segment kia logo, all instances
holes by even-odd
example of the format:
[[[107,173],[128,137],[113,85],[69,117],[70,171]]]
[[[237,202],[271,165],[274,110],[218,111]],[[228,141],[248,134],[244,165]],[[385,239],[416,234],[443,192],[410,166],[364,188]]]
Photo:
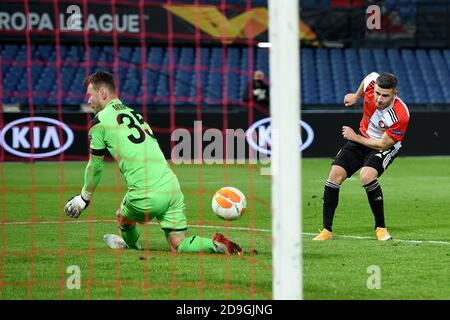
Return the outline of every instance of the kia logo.
[[[255,150],[270,156],[271,152],[270,147],[272,143],[271,138],[271,123],[270,125],[271,118],[269,117],[256,122],[247,130],[246,135],[246,139],[249,145]],[[305,122],[301,120],[300,125],[302,130],[299,145],[300,151],[307,149],[312,143],[314,139],[314,132],[310,125]],[[303,138],[306,140],[303,143]]]
[[[54,119],[43,117],[28,117],[16,120],[8,124],[1,130],[0,137],[0,144],[5,150],[14,155],[26,158],[43,158],[57,155],[63,152],[72,145],[74,138],[73,131],[64,123]],[[59,128],[63,129],[62,137],[65,142],[62,146],[59,135]],[[30,125],[33,121],[33,126]],[[33,148],[33,153],[30,152]]]

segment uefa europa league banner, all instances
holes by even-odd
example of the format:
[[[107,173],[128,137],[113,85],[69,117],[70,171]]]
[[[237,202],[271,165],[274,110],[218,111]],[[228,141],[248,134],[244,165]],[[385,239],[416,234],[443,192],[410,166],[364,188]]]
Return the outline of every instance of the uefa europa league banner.
[[[0,5],[0,35],[3,39],[8,38],[20,38],[25,39],[27,26],[31,36],[39,36],[42,40],[50,38],[54,41],[58,29],[62,41],[75,39],[83,41],[86,32],[90,40],[112,42],[114,37],[121,42],[133,42],[138,44],[143,40],[150,43],[166,43],[170,41],[185,43],[195,43],[196,33],[200,34],[202,43],[233,43],[241,41],[247,44],[248,38],[258,41],[267,41],[268,17],[267,8],[261,7],[247,8],[243,6],[232,6],[223,13],[218,6],[204,5],[169,5],[154,3],[144,3],[141,7],[138,1],[122,3],[118,0],[113,7],[110,2],[100,3],[88,3],[86,8],[81,0],[74,0],[69,2],[59,2],[56,7],[50,2],[29,1],[29,10],[25,12],[25,6],[16,2],[3,1]]]
[[[175,126],[171,128],[170,112],[151,112],[147,113],[147,119],[159,144],[167,159],[171,159],[175,163],[219,163],[206,156],[212,150],[216,158],[224,156],[233,163],[242,163],[241,159],[264,160],[270,158],[273,130],[269,116],[255,111],[255,119],[253,123],[248,123],[248,110],[238,106],[227,118],[227,128],[223,128],[224,120],[222,111],[204,113],[199,122],[195,110],[187,113],[187,109],[175,114]],[[0,160],[9,161],[28,161],[32,159],[41,161],[76,160],[87,160],[89,152],[88,132],[92,115],[84,113],[36,113],[32,115],[18,112],[19,113],[2,113],[0,132]],[[301,135],[298,148],[303,157],[325,157],[331,160],[346,142],[341,135],[341,127],[346,124],[357,131],[361,117],[361,112],[303,112],[300,125]],[[447,126],[450,121],[450,112],[411,112],[411,119],[399,156],[450,155],[450,131]],[[219,155],[218,150],[226,145],[226,154]]]
[[[259,1],[257,5],[252,6],[245,1],[238,2],[234,1],[224,2],[218,0],[215,5],[185,3],[174,1],[170,5],[165,1],[155,1],[117,0],[114,5],[110,2],[74,0],[53,2],[30,0],[27,7],[18,1],[5,0],[0,2],[0,37],[4,40],[25,40],[28,35],[34,43],[39,41],[55,43],[55,37],[59,35],[61,42],[90,40],[99,43],[134,43],[140,45],[144,43],[155,44],[199,44],[236,44],[248,46],[268,41],[268,9]],[[366,1],[362,6],[303,6],[300,12],[299,29],[299,37],[304,45],[339,45],[351,44],[364,45],[370,42],[386,45],[389,39],[401,39],[404,46],[429,46],[448,47],[450,36],[448,32],[448,13],[450,9],[450,1],[415,1],[409,5],[410,14],[401,9],[403,4],[397,2],[391,10],[395,15],[388,14],[389,10],[380,10],[380,29],[373,30],[367,27],[368,17],[366,10],[373,1]],[[433,24],[425,23],[433,16]]]
[[[5,0],[0,3],[0,36],[4,39],[25,39],[28,30],[33,41],[55,41],[55,36],[59,35],[61,41],[84,40],[86,35],[90,40],[110,43],[116,41],[140,44],[143,40],[148,43],[166,43],[170,41],[174,43],[194,44],[198,38],[202,43],[215,44],[225,43],[249,45],[249,39],[258,42],[268,40],[268,11],[266,6],[247,7],[245,0],[241,5],[232,4],[227,5],[225,11],[218,5],[204,5],[182,4],[176,3],[169,5],[164,1],[139,4],[139,1],[125,1],[117,0],[114,6],[108,1],[103,4],[101,2],[89,3],[85,7],[82,0],[73,0],[69,2],[58,1],[57,7],[52,2],[30,1],[27,12],[23,3]],[[300,21],[299,26],[301,39],[314,41],[317,37],[310,27]]]

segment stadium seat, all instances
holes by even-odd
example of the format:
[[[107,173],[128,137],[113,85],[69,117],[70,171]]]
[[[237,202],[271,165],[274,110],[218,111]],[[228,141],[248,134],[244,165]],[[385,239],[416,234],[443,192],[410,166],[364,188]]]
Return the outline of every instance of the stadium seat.
[[[412,94],[414,98],[414,103],[426,103],[430,101],[429,95],[426,89],[426,84],[424,80],[424,76],[421,71],[418,67],[419,63],[412,49],[402,49],[401,52],[405,66],[409,66],[406,68],[406,73],[408,77],[409,83],[412,89]],[[413,65],[415,67],[409,67]]]
[[[85,103],[85,89],[82,84],[86,74],[101,70],[114,72],[114,61],[118,62],[118,74],[120,95],[129,103],[168,104],[173,96],[173,103],[181,106],[187,104],[195,105],[199,103],[205,105],[238,104],[242,103],[244,90],[252,76],[254,70],[262,70],[269,81],[269,53],[267,49],[232,46],[226,47],[202,47],[198,50],[190,46],[168,48],[156,46],[147,48],[144,52],[138,47],[119,46],[116,61],[114,57],[114,47],[97,45],[86,48],[82,45],[61,45],[59,51],[52,45],[32,45],[31,84],[27,75],[27,49],[25,45],[3,44],[0,48],[2,57],[3,93],[1,98],[3,103],[28,103],[28,88],[32,90],[33,103],[38,104],[57,104],[59,78],[62,91],[62,105],[77,105]],[[303,47],[301,51],[301,96],[303,104],[314,105],[341,104],[342,96],[357,89],[362,78],[372,71],[393,72],[398,78],[400,96],[409,104],[441,104],[450,102],[450,89],[447,85],[450,68],[450,49],[402,49],[394,48],[384,49],[354,48],[336,49]],[[58,53],[61,60],[60,71],[56,70],[56,60]],[[145,51],[146,57],[144,65],[141,57]],[[144,79],[147,84],[143,91]]]
[[[387,60],[391,64],[392,72],[397,76],[398,80],[398,84],[399,96],[405,101],[409,103],[415,103],[414,97],[412,94],[412,90],[406,71],[407,65],[406,67],[404,63],[398,49],[388,49],[386,54],[387,56]]]
[[[437,72],[434,68],[431,62],[430,57],[427,51],[422,49],[420,49],[415,51],[419,67],[424,77],[425,87],[427,91],[429,99],[428,98],[429,102],[434,103],[444,103],[444,99],[442,90],[440,87],[439,81],[437,77]]]

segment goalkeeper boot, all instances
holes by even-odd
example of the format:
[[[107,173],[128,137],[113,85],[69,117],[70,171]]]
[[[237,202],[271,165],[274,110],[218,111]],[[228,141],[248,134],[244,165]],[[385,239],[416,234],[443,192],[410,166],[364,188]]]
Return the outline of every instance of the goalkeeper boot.
[[[103,236],[103,239],[110,249],[123,249],[127,247],[127,246],[125,242],[120,236],[113,234],[107,234]]]
[[[385,228],[377,227],[375,232],[376,234],[377,240],[384,241],[393,239],[392,238],[392,237],[388,231],[387,232],[387,228]]]
[[[321,240],[319,241],[328,240],[332,240],[333,238],[332,232],[329,231],[325,228],[324,227],[320,233],[312,240]]]
[[[224,254],[231,255],[237,255],[241,256],[243,255],[243,251],[241,247],[237,244],[226,238],[223,234],[219,233],[215,233],[213,236],[213,241],[215,245],[219,252]]]

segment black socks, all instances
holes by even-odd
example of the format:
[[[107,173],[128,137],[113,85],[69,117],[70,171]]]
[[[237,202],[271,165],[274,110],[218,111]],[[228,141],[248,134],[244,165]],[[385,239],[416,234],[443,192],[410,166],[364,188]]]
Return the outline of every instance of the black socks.
[[[371,182],[363,186],[367,193],[368,200],[374,216],[375,220],[375,229],[378,227],[385,228],[384,213],[384,204],[382,190],[379,184],[377,178]]]

